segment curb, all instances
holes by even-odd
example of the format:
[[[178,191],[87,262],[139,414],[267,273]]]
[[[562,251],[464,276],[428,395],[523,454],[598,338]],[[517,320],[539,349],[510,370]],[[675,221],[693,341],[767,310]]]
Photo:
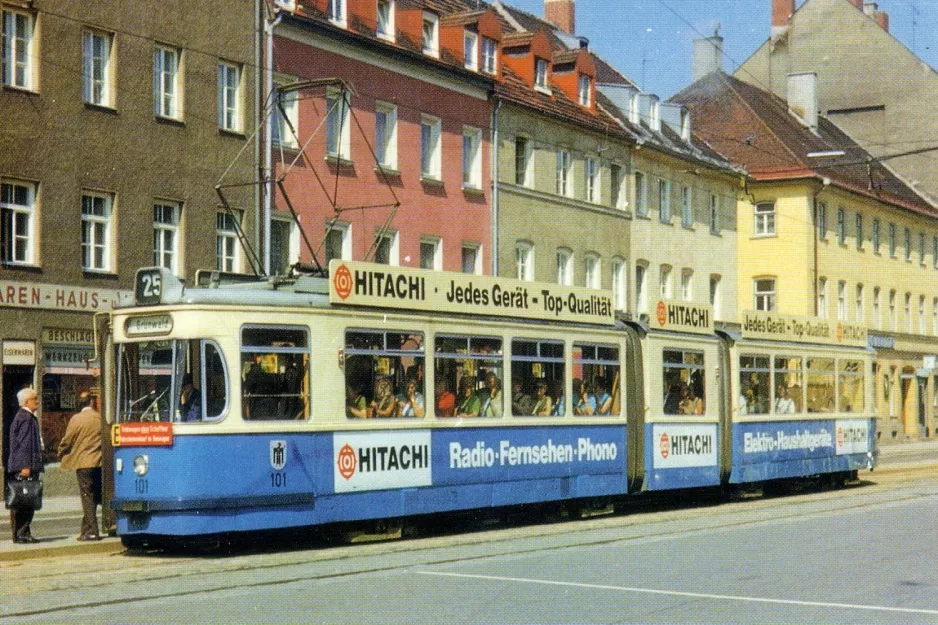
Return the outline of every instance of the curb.
[[[18,548],[7,551],[0,551],[0,562],[12,562],[32,559],[85,554],[114,554],[123,552],[124,548],[119,538],[113,538],[109,537],[97,542],[66,544],[44,546],[40,543],[34,546]]]

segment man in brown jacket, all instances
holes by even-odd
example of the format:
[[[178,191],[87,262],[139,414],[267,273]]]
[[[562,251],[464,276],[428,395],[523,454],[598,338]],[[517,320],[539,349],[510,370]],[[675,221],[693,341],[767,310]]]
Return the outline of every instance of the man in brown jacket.
[[[83,511],[83,517],[79,541],[100,540],[96,512],[96,507],[100,498],[99,493],[101,481],[102,444],[101,439],[101,414],[95,409],[96,397],[87,391],[79,394],[78,403],[81,411],[71,417],[64,436],[59,445],[58,450],[63,470],[76,469]]]

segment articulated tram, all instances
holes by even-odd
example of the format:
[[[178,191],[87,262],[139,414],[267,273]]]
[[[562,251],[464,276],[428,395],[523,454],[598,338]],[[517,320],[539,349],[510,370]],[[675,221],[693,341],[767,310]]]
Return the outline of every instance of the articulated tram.
[[[122,540],[131,546],[156,538],[211,535],[568,500],[595,502],[647,492],[761,483],[820,475],[841,481],[872,465],[875,453],[871,361],[864,329],[750,312],[735,330],[715,330],[709,307],[661,300],[647,324],[615,318],[610,292],[548,284],[332,260],[329,279],[314,277],[281,278],[228,284],[211,275],[200,286],[186,287],[163,268],[140,269],[133,304],[112,312],[106,334],[104,383],[115,451],[113,508]]]

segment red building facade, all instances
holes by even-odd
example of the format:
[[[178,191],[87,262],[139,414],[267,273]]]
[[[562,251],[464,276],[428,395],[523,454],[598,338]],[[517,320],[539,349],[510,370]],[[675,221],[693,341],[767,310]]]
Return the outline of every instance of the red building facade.
[[[492,11],[459,11],[460,3],[428,1],[416,9],[412,2],[402,9],[397,2],[297,2],[294,13],[286,14],[275,30],[273,60],[282,105],[274,131],[273,176],[282,180],[284,194],[278,189],[274,196],[273,256],[309,262],[312,255],[295,234],[288,254],[284,241],[288,203],[294,208],[320,264],[334,258],[373,260],[397,265],[489,274],[492,250],[491,185],[491,94],[500,70],[501,28]]]

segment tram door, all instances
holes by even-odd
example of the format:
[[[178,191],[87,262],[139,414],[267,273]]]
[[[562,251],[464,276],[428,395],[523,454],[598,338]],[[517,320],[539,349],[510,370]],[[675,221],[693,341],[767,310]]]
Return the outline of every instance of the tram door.
[[[3,385],[2,390],[3,403],[2,408],[2,461],[5,469],[9,453],[9,438],[11,424],[19,408],[18,400],[16,395],[18,391],[25,387],[33,385],[34,377],[34,365],[8,365],[2,368]],[[4,471],[4,493],[6,486],[5,481],[6,471]]]

